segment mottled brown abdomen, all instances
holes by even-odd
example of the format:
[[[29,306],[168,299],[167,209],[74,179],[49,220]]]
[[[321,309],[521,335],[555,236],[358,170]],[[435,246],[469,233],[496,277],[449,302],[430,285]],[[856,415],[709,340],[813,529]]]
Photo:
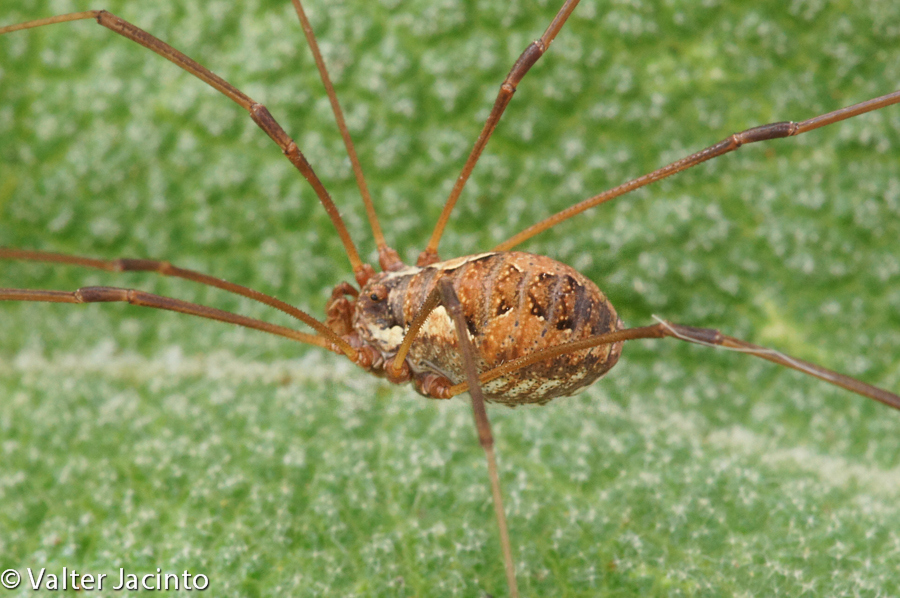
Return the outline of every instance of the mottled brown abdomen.
[[[542,349],[620,329],[622,325],[613,307],[595,284],[570,267],[546,257],[520,252],[505,252],[470,256],[428,266],[378,274],[362,289],[356,308],[354,327],[363,339],[375,346],[387,357],[394,354],[415,315],[440,278],[450,278],[462,304],[470,337],[476,350],[479,370],[485,372],[503,363]],[[484,388],[486,400],[512,405],[547,402],[553,398],[571,394],[597,380],[615,364],[621,352],[621,342],[559,356],[533,365],[487,383]],[[407,360],[414,374],[435,373],[445,376],[455,384],[465,380],[455,329],[442,306],[429,317],[412,346]],[[377,294],[382,296],[377,302],[370,298]]]

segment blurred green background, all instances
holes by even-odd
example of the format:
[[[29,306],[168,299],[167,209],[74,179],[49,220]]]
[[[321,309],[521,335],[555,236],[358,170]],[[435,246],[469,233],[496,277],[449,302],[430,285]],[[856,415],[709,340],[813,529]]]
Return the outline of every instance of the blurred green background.
[[[432,402],[356,370],[340,357],[249,330],[121,305],[3,304],[0,308],[0,563],[6,568],[204,572],[216,596],[502,596],[506,591],[483,459],[465,401]],[[900,416],[879,404],[749,357],[665,340],[629,344],[617,369],[590,390],[539,409],[491,409],[522,594],[529,596],[877,596],[900,594]],[[238,107],[166,61],[89,21],[0,36],[0,245],[105,257],[159,257],[271,293],[321,316],[332,285],[353,278],[334,229],[303,179]],[[803,118],[900,89],[900,5],[890,0],[827,2],[583,1],[548,53],[525,79],[461,199],[440,250],[445,258],[482,251],[559,209],[758,123]],[[707,326],[814,361],[896,392],[900,387],[900,108],[894,107],[803,136],[755,145],[585,214],[521,246],[571,264],[599,283],[628,325],[647,325],[653,313],[684,324]],[[390,241],[408,261],[418,255],[511,63],[556,13],[557,2],[333,0],[308,5]],[[341,141],[288,0],[110,2],[101,5],[178,47],[264,104],[294,137],[341,207],[363,254],[374,260],[373,245]],[[101,284],[135,287],[292,325],[281,313],[188,282],[5,262],[0,286],[59,289]],[[102,6],[63,1],[0,0],[2,24]]]

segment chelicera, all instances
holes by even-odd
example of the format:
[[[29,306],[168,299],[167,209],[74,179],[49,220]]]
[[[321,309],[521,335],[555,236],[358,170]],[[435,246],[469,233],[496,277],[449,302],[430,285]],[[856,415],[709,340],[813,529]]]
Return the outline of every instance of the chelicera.
[[[358,179],[378,250],[380,272],[363,262],[327,191],[298,147],[264,106],[173,48],[107,11],[87,11],[0,28],[1,33],[88,18],[174,62],[242,106],[309,182],[329,214],[347,252],[357,286],[343,282],[335,287],[322,322],[282,301],[239,285],[153,259],[106,260],[17,249],[0,249],[0,258],[60,263],[113,271],[148,271],[214,286],[270,305],[301,320],[315,331],[315,335],[195,304],[130,289],[111,287],[88,287],[72,291],[17,289],[0,289],[1,300],[74,303],[121,302],[218,320],[275,334],[342,354],[364,369],[398,383],[412,382],[417,391],[430,398],[444,399],[470,391],[479,437],[487,455],[511,595],[517,595],[511,544],[508,539],[485,401],[511,405],[546,402],[573,393],[599,379],[615,365],[626,341],[644,338],[671,338],[744,352],[803,372],[899,409],[900,396],[847,376],[711,330],[661,321],[645,327],[625,328],[609,300],[595,284],[570,267],[549,258],[512,250],[524,241],[585,210],[750,143],[796,135],[900,102],[900,91],[799,122],[781,122],[755,127],[729,136],[717,144],[584,201],[518,233],[489,252],[442,261],[437,248],[459,195],[521,80],[547,50],[578,2],[567,0],[540,39],[528,46],[503,82],[494,107],[452,191],[430,240],[415,265],[405,265],[384,238],[328,74],[299,0],[293,1],[319,68]]]

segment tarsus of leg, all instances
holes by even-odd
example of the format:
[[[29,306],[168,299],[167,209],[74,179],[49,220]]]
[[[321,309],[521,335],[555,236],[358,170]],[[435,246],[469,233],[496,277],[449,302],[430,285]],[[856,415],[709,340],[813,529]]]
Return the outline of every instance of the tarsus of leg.
[[[478,381],[483,384],[539,362],[561,355],[588,349],[598,346],[633,340],[669,337],[696,344],[749,354],[797,370],[855,393],[873,399],[900,411],[900,396],[880,388],[867,384],[856,379],[787,355],[778,351],[755,345],[739,339],[721,334],[718,330],[685,326],[659,320],[659,324],[616,331],[548,348],[506,363],[481,374]],[[468,381],[451,386],[448,390],[451,397],[468,390]]]
[[[357,183],[361,193],[367,215],[378,250],[382,269],[386,270],[403,265],[396,252],[387,246],[361,166],[333,85],[326,67],[310,22],[299,0],[292,0],[306,38],[309,45],[331,105],[341,135],[348,154]]]
[[[371,267],[363,263],[344,223],[328,192],[294,141],[275,120],[264,105],[255,101],[222,78],[179,51],[143,30],[105,10],[95,10],[56,16],[0,28],[0,35],[16,31],[58,23],[95,18],[97,23],[118,34],[147,48],[170,61],[209,85],[248,111],[252,119],[281,149],[284,154],[309,182],[332,221],[344,246],[356,278],[362,285],[371,275]]]
[[[518,84],[530,69],[546,51],[580,0],[566,0],[540,39],[531,43],[516,61],[502,84],[494,105],[485,123],[465,164],[452,189],[426,248],[418,258],[417,265],[422,266],[439,261],[437,250],[439,243],[452,211],[469,177],[507,106],[510,102]]]
[[[498,523],[507,579],[511,598],[519,597],[512,554],[495,455],[493,448],[494,442],[478,375],[475,359],[475,350],[471,342],[460,302],[449,279],[445,278],[438,282],[437,287],[441,301],[454,323],[459,341],[459,346],[468,384],[468,388],[472,401],[473,412],[480,443],[486,455],[495,511]]]
[[[0,288],[0,301],[18,301],[68,303],[123,302],[134,305],[166,310],[228,323],[261,331],[332,350],[331,343],[329,339],[225,311],[172,298],[152,294],[137,290],[114,287],[83,287],[73,292],[52,290],[12,289]]]
[[[495,247],[493,251],[508,251],[528,239],[588,209],[707,161],[738,149],[746,144],[773,139],[794,136],[865,113],[895,104],[900,103],[900,90],[889,94],[808,119],[799,123],[791,122],[773,123],[756,127],[731,135],[720,142],[694,154],[580,202],[527,228]]]
[[[277,309],[303,322],[336,345],[348,358],[355,361],[357,352],[352,346],[322,323],[303,311],[283,301],[250,288],[194,271],[177,267],[166,261],[161,261],[142,259],[122,259],[106,260],[39,251],[0,248],[0,259],[24,260],[46,263],[58,263],[98,269],[111,272],[152,272],[166,276],[175,277],[215,287],[253,300]]]

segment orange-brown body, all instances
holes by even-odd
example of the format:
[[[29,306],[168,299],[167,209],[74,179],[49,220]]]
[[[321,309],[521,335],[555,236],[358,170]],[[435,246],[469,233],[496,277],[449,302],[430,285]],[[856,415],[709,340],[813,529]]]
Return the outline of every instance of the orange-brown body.
[[[440,278],[450,278],[461,303],[480,373],[512,360],[552,346],[613,331],[623,327],[612,305],[595,284],[572,268],[546,257],[521,252],[500,252],[469,256],[421,267],[409,267],[375,274],[362,288],[354,304],[346,301],[343,318],[328,318],[332,322],[343,319],[346,336],[356,345],[374,347],[378,356],[368,368],[376,374],[384,374],[384,366],[395,356],[408,328]],[[558,396],[569,395],[601,378],[617,361],[623,344],[618,343],[553,357],[484,384],[485,400],[512,406],[531,403],[542,404]],[[428,382],[436,379],[454,384],[465,380],[457,335],[447,311],[441,305],[431,313],[411,346],[406,362],[418,392],[435,397]]]

